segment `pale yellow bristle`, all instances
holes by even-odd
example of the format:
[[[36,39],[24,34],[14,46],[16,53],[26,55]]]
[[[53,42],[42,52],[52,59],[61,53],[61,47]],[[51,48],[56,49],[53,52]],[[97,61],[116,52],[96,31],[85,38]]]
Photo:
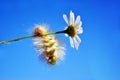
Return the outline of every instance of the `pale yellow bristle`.
[[[39,27],[38,29],[38,26],[36,30],[35,28],[36,31],[34,31],[34,34],[38,34],[38,33],[40,34],[36,37],[37,39],[36,38],[34,44],[35,44],[38,50],[42,52],[41,54],[43,54],[45,59],[46,59],[48,63],[54,65],[52,64],[56,64],[56,62],[62,57],[60,56],[59,58],[59,49],[58,49],[60,45],[59,44],[58,42],[53,35],[46,35],[45,37],[45,34],[47,34],[47,30],[43,27]],[[63,55],[64,55],[64,51],[60,54]]]

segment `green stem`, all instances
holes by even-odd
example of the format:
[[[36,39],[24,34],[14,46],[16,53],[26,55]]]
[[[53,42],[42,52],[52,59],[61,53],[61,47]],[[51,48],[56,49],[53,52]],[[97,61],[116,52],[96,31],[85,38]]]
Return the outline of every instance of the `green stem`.
[[[0,42],[0,44],[5,44],[17,41],[28,38],[32,38],[36,36],[31,35],[33,36],[26,36],[19,38],[17,38],[10,40]]]
[[[45,36],[49,35],[56,34],[56,32],[52,32],[45,34]]]
[[[17,41],[24,39],[36,37],[38,36],[33,35],[31,36],[25,36],[20,38],[16,38],[11,40],[1,41],[0,44],[5,44]],[[62,33],[66,33],[66,30],[62,30],[64,31],[52,32],[51,32],[45,35],[59,34]]]

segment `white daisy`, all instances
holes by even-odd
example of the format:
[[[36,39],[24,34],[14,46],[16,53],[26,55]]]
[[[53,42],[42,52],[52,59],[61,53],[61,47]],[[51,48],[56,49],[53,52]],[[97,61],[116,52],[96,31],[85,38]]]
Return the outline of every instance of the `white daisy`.
[[[76,19],[77,20],[73,20],[76,18],[74,18],[74,14],[71,10],[70,12],[70,16],[69,20],[68,18],[65,13],[64,15],[63,13],[63,17],[65,21],[68,25],[67,29],[65,31],[67,32],[65,32],[69,37],[70,35],[69,39],[70,37],[70,41],[71,47],[75,48],[77,50],[79,45],[81,42],[81,40],[77,34],[82,34],[83,32],[82,26],[81,28],[82,23],[80,19],[80,18],[79,14]]]

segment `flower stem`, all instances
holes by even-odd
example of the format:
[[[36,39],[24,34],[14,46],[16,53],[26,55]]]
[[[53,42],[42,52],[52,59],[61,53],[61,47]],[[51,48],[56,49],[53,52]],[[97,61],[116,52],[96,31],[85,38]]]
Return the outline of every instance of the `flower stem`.
[[[24,39],[30,38],[37,37],[36,35],[31,35],[33,36],[26,36],[18,38],[13,39],[11,40],[1,41],[0,44],[5,44],[17,41]],[[66,33],[66,30],[62,30],[64,31],[53,32],[49,32],[51,33],[46,34],[46,36],[49,35],[55,34]]]
[[[66,33],[66,30],[62,30],[64,31],[52,32],[51,32],[45,35],[47,35],[58,34],[62,33]]]
[[[62,30],[64,31],[60,31],[56,32],[56,34],[65,33],[66,33],[66,30]]]
[[[8,40],[0,42],[0,44],[5,44],[17,41],[24,39],[36,37],[32,35],[33,36],[25,36],[20,38],[16,38],[11,40]]]

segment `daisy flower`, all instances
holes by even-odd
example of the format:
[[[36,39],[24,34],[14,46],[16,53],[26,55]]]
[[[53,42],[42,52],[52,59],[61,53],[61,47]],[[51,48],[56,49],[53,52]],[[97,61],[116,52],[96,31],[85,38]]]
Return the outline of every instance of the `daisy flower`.
[[[75,48],[77,50],[80,43],[81,43],[81,39],[79,38],[78,34],[82,34],[83,32],[82,26],[81,28],[82,23],[80,19],[80,18],[79,14],[76,19],[77,20],[73,20],[76,18],[74,18],[74,14],[71,10],[70,12],[70,16],[68,20],[68,18],[65,13],[64,15],[63,13],[63,18],[68,25],[67,29],[66,27],[65,29],[65,33],[69,36],[70,40],[71,47]]]

